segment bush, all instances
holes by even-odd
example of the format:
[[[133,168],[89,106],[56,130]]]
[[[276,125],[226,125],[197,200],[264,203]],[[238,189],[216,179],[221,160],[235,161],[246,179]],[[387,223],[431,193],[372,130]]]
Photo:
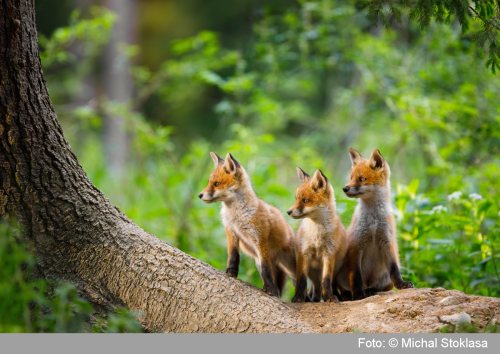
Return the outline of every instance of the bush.
[[[36,263],[34,258],[19,238],[19,230],[11,223],[0,223],[0,259],[2,259],[2,266],[0,270],[0,332],[58,332],[62,333],[75,332],[141,332],[142,328],[130,311],[123,309],[118,309],[105,314],[95,312],[92,305],[78,294],[77,290],[72,284],[63,282],[47,281],[36,276]]]
[[[266,12],[255,25],[252,38],[242,50],[225,47],[218,33],[203,31],[194,37],[173,41],[170,56],[156,71],[137,65],[132,71],[139,92],[151,92],[146,99],[167,117],[147,115],[148,109],[132,110],[136,103],[106,102],[99,110],[86,105],[62,116],[65,132],[92,181],[132,219],[148,231],[222,271],[226,267],[225,238],[217,204],[205,205],[196,198],[212,169],[209,151],[230,152],[247,168],[258,196],[285,211],[292,203],[296,186],[295,167],[300,166],[309,171],[321,167],[335,186],[338,208],[344,224],[348,225],[356,203],[341,192],[349,171],[347,147],[352,146],[367,152],[377,145],[391,166],[394,202],[397,214],[403,272],[418,286],[444,286],[478,294],[499,296],[498,250],[498,196],[500,129],[497,99],[500,95],[500,83],[482,63],[475,44],[462,39],[459,31],[448,25],[432,23],[424,34],[410,25],[404,27],[374,28],[366,13],[357,9],[349,1],[315,0],[296,4],[279,13]],[[112,175],[107,169],[101,133],[103,111],[116,113],[125,120],[132,139],[132,155],[125,173],[121,176]],[[252,261],[243,256],[241,278],[258,286],[262,284]],[[101,22],[107,23],[107,14]]]

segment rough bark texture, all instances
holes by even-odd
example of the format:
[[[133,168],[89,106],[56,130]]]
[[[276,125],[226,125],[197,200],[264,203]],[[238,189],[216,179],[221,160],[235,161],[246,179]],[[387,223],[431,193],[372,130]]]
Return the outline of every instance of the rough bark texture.
[[[15,216],[23,225],[27,235],[34,244],[44,276],[72,281],[94,302],[108,306],[123,305],[140,312],[144,327],[153,331],[198,332],[330,332],[360,330],[375,331],[432,331],[439,327],[439,308],[449,306],[435,303],[444,292],[440,290],[415,289],[344,304],[321,304],[287,305],[240,281],[235,280],[147,234],[129,220],[90,183],[65,139],[51,104],[41,70],[38,52],[33,3],[28,0],[0,0],[0,216],[7,214]],[[472,297],[453,292],[464,304],[481,326],[499,316],[499,299]],[[417,328],[411,324],[418,320],[422,325]],[[414,309],[424,302],[426,307]],[[443,313],[456,308],[445,308]]]
[[[15,216],[24,227],[27,235],[34,243],[41,267],[46,276],[71,281],[95,302],[107,305],[122,304],[142,312],[142,321],[147,328],[155,331],[264,332],[307,331],[311,329],[296,318],[293,311],[279,301],[264,295],[261,291],[234,280],[151,236],[131,222],[90,183],[65,139],[51,104],[42,74],[38,51],[33,4],[30,0],[2,1],[0,3],[0,187],[0,215],[7,213]]]

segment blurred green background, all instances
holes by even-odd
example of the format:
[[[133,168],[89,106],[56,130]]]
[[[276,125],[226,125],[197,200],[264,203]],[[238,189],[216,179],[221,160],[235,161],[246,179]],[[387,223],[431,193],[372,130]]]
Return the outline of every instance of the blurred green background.
[[[484,64],[484,50],[454,22],[443,24],[432,23],[424,32],[402,12],[401,20],[379,25],[353,1],[327,0],[295,1],[260,1],[244,0],[236,2],[190,0],[178,1],[143,0],[75,1],[40,0],[36,2],[42,62],[51,97],[66,136],[92,182],[127,215],[148,232],[223,271],[226,263],[225,238],[217,204],[205,205],[196,196],[205,185],[213,167],[208,152],[231,153],[247,168],[258,196],[285,212],[292,203],[298,182],[294,172],[297,165],[310,172],[320,167],[335,186],[338,210],[347,227],[356,201],[346,198],[341,189],[348,179],[350,164],[346,148],[354,147],[366,155],[377,146],[391,166],[393,195],[396,214],[403,276],[419,287],[444,287],[486,296],[500,296],[500,257],[499,216],[500,80]],[[3,225],[7,237],[0,246],[0,253],[22,255],[6,259],[12,272],[0,278],[0,298],[14,298],[20,287],[33,289],[8,317],[0,306],[0,331],[129,331],[137,329],[130,314],[123,310],[92,322],[98,326],[62,324],[45,319],[48,314],[60,313],[48,302],[70,292],[69,310],[61,310],[61,318],[70,313],[84,313],[85,324],[94,316],[69,284],[35,284],[29,276],[30,253],[19,243],[20,233],[13,225]],[[239,277],[260,287],[261,282],[252,260],[243,256]],[[19,274],[19,288],[15,293],[8,275]],[[289,283],[285,301],[290,299],[292,288]],[[41,306],[45,309],[38,318],[35,310]],[[298,224],[286,216],[295,229]]]

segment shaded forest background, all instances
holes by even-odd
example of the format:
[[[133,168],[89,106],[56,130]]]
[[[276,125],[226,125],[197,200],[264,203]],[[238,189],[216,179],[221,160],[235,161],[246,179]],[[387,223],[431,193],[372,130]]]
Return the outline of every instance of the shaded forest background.
[[[223,271],[226,263],[225,238],[217,204],[205,205],[196,198],[213,168],[208,152],[231,153],[247,168],[258,196],[284,211],[292,204],[296,185],[295,166],[311,171],[320,167],[331,180],[336,192],[338,209],[346,227],[357,201],[346,198],[341,189],[347,180],[350,165],[346,148],[353,146],[366,154],[377,146],[391,165],[393,194],[398,230],[403,277],[419,287],[444,287],[487,296],[500,296],[499,178],[500,118],[500,80],[484,64],[488,57],[474,37],[474,21],[468,34],[453,18],[446,24],[431,23],[424,32],[403,12],[399,21],[391,17],[383,26],[354,1],[326,0],[298,1],[238,1],[228,7],[224,1],[91,0],[63,1],[36,1],[42,61],[49,91],[67,139],[92,182],[119,208],[146,231]],[[19,241],[22,234],[11,220],[0,225],[4,237],[0,238],[0,331],[135,331],[141,329],[127,310],[98,314],[71,285],[36,279],[36,263],[30,253]],[[252,261],[243,256],[239,277],[259,287],[263,286]],[[291,299],[291,283],[285,299]]]

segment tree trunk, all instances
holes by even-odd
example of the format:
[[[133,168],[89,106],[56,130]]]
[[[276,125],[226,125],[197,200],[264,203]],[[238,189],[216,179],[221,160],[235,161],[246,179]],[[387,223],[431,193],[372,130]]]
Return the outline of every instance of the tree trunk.
[[[149,235],[130,221],[91,184],[65,140],[50,101],[42,74],[38,51],[33,2],[29,0],[0,1],[0,216],[13,215],[21,222],[27,236],[34,244],[41,269],[46,277],[72,281],[91,301],[108,306],[124,305],[140,312],[143,325],[151,331],[193,332],[333,332],[358,330],[375,332],[432,331],[457,318],[457,311],[465,311],[473,319],[472,323],[480,328],[499,320],[500,299],[470,296],[459,292],[440,289],[411,289],[348,303],[287,305],[240,281],[235,280]]]
[[[240,281],[235,280],[147,234],[129,220],[100,193],[89,181],[64,137],[48,95],[40,64],[33,2],[29,0],[0,1],[0,215],[9,214],[15,216],[23,225],[26,235],[33,241],[41,268],[45,276],[74,282],[92,301],[106,305],[125,305],[131,309],[140,311],[143,324],[148,330],[186,332],[197,331],[212,332],[295,332],[312,330],[309,326],[297,319],[294,311],[279,301]]]

